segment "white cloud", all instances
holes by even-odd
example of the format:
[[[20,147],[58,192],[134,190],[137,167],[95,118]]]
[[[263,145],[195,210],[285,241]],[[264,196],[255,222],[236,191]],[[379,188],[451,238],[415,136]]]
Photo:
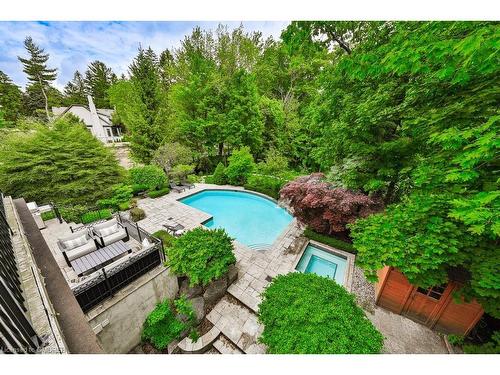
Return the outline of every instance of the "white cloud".
[[[15,83],[23,87],[26,83],[26,77],[16,56],[25,56],[25,51],[23,45],[24,38],[29,35],[43,48],[50,54],[49,67],[58,68],[58,78],[55,84],[60,89],[71,79],[75,70],[84,71],[90,62],[97,59],[103,61],[119,75],[127,72],[128,66],[135,55],[140,44],[144,46],[150,46],[158,53],[167,48],[179,47],[181,41],[185,35],[189,34],[194,26],[198,25],[204,29],[215,29],[220,22],[0,22],[0,69],[12,78]],[[277,39],[289,22],[285,21],[254,22],[242,21],[246,31],[261,31],[264,37],[272,36]],[[231,29],[239,26],[241,22],[234,21],[228,22],[220,21]]]

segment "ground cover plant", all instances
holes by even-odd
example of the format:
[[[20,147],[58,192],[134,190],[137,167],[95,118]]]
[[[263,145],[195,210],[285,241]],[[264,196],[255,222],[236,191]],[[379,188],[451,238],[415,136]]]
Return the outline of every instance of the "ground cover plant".
[[[206,285],[212,281],[221,277],[226,274],[230,265],[235,263],[236,259],[233,252],[232,240],[223,229],[207,230],[199,227],[189,231],[174,241],[172,245],[165,250],[168,258],[167,264],[176,275],[188,277],[191,285]]]
[[[380,353],[383,343],[383,338],[368,319],[362,309],[357,306],[353,295],[349,293],[341,286],[330,279],[311,274],[293,273],[277,276],[264,292],[262,301],[259,307],[259,319],[265,327],[260,339],[268,348],[268,352],[274,354],[363,354]]]
[[[165,349],[169,343],[176,339],[180,338],[182,333],[192,329],[195,322],[195,315],[191,304],[183,295],[174,301],[166,300],[158,304],[154,310],[147,316],[143,326],[142,339],[151,342],[154,347],[159,350]]]

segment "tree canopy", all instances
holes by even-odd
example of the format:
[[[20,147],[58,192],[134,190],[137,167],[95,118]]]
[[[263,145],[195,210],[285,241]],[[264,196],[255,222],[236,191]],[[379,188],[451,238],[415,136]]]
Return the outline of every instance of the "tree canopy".
[[[95,206],[98,199],[105,198],[111,194],[112,186],[122,180],[122,170],[111,150],[106,147],[89,132],[82,124],[72,122],[65,117],[56,121],[50,126],[38,125],[33,129],[23,133],[17,132],[7,133],[0,145],[0,191],[10,195],[36,201],[41,204],[52,201],[61,205],[84,205]]]

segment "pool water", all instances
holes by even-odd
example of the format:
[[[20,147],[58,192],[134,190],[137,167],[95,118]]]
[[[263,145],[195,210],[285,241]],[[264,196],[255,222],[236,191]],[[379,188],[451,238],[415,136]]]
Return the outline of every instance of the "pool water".
[[[319,248],[311,244],[309,244],[306,248],[295,270],[305,273],[314,273],[318,275],[330,278],[336,281],[339,285],[344,285],[345,275],[347,263],[347,259]]]
[[[180,202],[210,214],[214,217],[203,225],[209,228],[223,228],[233,239],[256,250],[268,248],[291,222],[293,218],[286,210],[280,207],[273,201],[252,193],[239,191],[217,190],[205,190],[180,200]]]

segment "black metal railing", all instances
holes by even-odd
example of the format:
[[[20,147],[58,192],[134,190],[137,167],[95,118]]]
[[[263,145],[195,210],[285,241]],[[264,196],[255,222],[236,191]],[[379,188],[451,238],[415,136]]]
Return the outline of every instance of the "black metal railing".
[[[74,294],[83,311],[86,312],[108,298],[113,297],[116,292],[125,287],[138,278],[163,263],[165,259],[161,240],[152,236],[137,225],[126,219],[123,215],[117,214],[116,217],[123,226],[127,228],[129,236],[140,242],[146,237],[151,246],[129,256],[125,261],[119,262],[114,267],[112,264],[92,274],[88,280],[86,280],[72,288]]]
[[[42,343],[34,330],[26,315],[26,309],[24,305],[25,300],[22,293],[18,267],[16,261],[12,241],[13,232],[7,221],[5,209],[3,202],[4,196],[0,192],[0,352],[11,353],[34,353]]]

